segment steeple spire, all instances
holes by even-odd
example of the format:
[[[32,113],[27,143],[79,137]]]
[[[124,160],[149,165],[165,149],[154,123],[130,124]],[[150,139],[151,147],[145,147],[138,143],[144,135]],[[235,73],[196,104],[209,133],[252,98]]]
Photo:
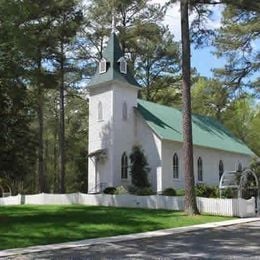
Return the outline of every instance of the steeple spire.
[[[115,33],[116,29],[115,22],[115,13],[113,8],[112,13],[112,25],[111,32],[112,34]]]
[[[118,81],[123,83],[127,83],[136,87],[140,87],[132,75],[127,69],[127,66],[123,66],[125,61],[123,52],[120,46],[119,41],[116,34],[112,32],[106,47],[103,53],[103,57],[99,64],[99,67],[96,73],[92,78],[88,86],[90,87],[105,83],[111,81]]]

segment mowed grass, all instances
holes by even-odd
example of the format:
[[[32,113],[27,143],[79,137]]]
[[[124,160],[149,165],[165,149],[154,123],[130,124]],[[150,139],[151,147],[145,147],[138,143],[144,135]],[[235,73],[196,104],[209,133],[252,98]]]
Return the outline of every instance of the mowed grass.
[[[227,217],[209,216],[202,215],[198,216],[187,216],[183,212],[160,210],[137,209],[89,206],[80,206],[8,206],[0,207],[0,249],[5,249],[55,243],[91,238],[114,236],[115,235],[135,233],[169,228],[186,226],[210,222],[221,221],[231,219]]]

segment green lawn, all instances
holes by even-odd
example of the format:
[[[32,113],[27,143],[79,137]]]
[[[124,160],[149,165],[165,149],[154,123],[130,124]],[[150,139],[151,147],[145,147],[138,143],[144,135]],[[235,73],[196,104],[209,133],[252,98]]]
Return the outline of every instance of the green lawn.
[[[0,249],[23,247],[34,245],[46,244],[77,240],[91,238],[104,237],[122,234],[127,234],[162,229],[185,226],[210,222],[228,220],[228,217],[206,216],[187,216],[182,212],[159,210],[137,209],[104,207],[86,206],[80,206],[8,206],[0,207]]]

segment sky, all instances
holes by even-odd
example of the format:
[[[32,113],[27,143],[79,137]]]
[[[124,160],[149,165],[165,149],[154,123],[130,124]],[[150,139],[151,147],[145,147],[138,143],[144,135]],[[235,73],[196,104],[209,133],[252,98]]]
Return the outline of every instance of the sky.
[[[215,50],[213,46],[209,47],[199,48],[201,49],[195,49],[194,46],[191,46],[191,65],[196,68],[198,73],[202,76],[213,77],[212,69],[216,68],[220,68],[224,66],[225,62],[225,58],[218,58],[213,54],[214,50]],[[176,40],[180,42],[181,36],[180,19],[179,4],[180,3],[172,4],[172,7],[168,9],[163,24],[168,25],[169,29],[174,35]],[[215,30],[221,27],[221,7],[216,7],[212,19],[208,24],[208,28]],[[162,4],[166,2],[166,0],[152,0],[151,3],[158,3]],[[190,18],[190,23],[194,17],[192,14],[189,18]]]

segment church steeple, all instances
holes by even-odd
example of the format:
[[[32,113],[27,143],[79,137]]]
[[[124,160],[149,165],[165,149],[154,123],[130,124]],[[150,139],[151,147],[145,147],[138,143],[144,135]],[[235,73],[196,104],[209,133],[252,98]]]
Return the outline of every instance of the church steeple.
[[[103,57],[100,62],[100,64],[95,74],[89,83],[88,87],[92,87],[97,85],[111,81],[117,81],[125,83],[132,85],[136,87],[140,87],[136,81],[127,68],[126,58],[124,58],[124,54],[120,46],[119,41],[115,33],[112,32],[106,47],[103,53]]]

